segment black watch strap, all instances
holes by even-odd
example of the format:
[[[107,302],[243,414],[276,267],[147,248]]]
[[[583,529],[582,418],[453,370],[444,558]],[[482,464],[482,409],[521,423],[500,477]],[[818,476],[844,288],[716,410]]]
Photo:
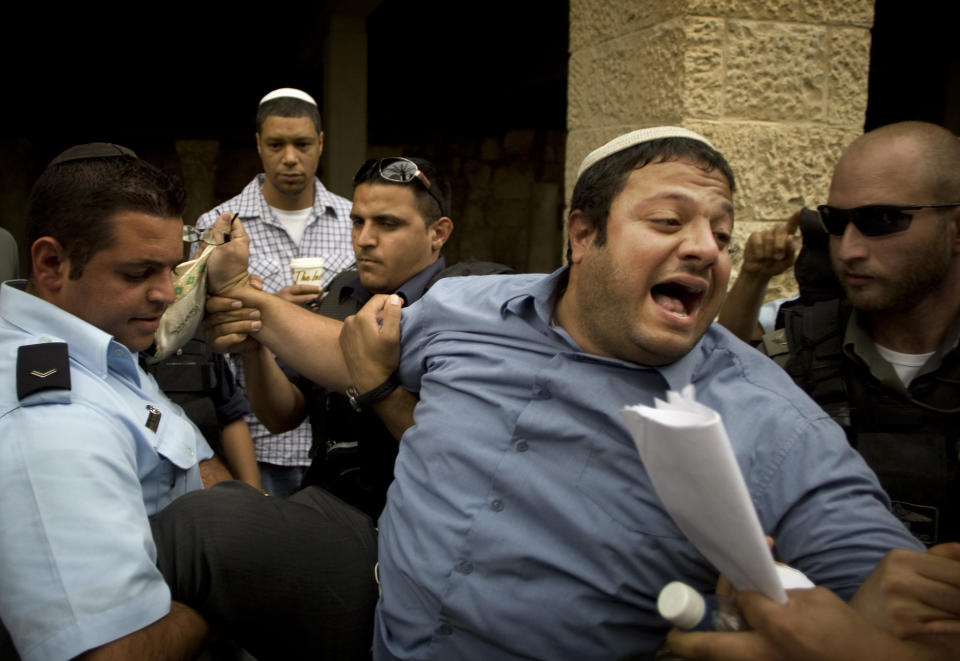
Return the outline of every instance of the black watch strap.
[[[347,396],[352,407],[359,412],[366,406],[381,401],[391,394],[401,383],[398,373],[395,371],[381,384],[373,389],[363,394],[359,394],[355,387],[351,385],[346,390]]]

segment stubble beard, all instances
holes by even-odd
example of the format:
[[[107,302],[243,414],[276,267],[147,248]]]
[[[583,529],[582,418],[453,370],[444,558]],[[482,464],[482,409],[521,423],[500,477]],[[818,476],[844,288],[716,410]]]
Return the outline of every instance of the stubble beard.
[[[899,313],[908,312],[916,308],[931,292],[948,285],[946,281],[949,275],[951,260],[951,256],[945,231],[938,232],[922,252],[915,253],[904,265],[903,271],[894,278],[885,278],[880,292],[861,291],[842,282],[848,300],[855,309],[864,312],[876,312]]]

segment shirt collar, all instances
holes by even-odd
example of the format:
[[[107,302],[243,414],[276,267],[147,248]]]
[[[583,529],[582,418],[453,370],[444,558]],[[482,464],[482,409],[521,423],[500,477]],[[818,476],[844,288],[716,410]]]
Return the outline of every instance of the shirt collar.
[[[312,210],[312,217],[318,217],[326,213],[335,216],[337,212],[334,202],[335,197],[322,183],[318,178],[314,176],[314,200]],[[257,202],[260,208],[260,218],[275,219],[270,207],[262,193],[262,186],[266,177],[265,173],[261,173],[256,176],[252,187],[248,185],[250,192],[258,197]]]
[[[847,321],[843,342],[843,349],[848,355],[859,359],[876,379],[885,385],[902,393],[906,393],[908,389],[903,384],[892,365],[881,356],[869,332],[867,320],[854,310]],[[928,359],[917,373],[917,377],[938,370],[945,355],[954,350],[960,341],[960,315],[954,321],[941,344],[933,355]]]
[[[315,194],[314,201],[314,209],[323,209],[331,215],[336,215],[337,207],[334,201],[336,196],[327,189],[325,187],[318,177],[314,177],[314,190]]]
[[[106,378],[111,361],[120,370],[133,375],[137,374],[137,358],[123,345],[115,341],[111,335],[55,305],[25,291],[26,280],[15,280],[4,283],[0,289],[0,316],[11,324],[36,337],[38,342],[66,342],[71,358],[89,369],[101,378]]]
[[[545,333],[549,332],[576,351],[587,360],[626,367],[631,369],[654,370],[661,374],[671,390],[678,390],[692,382],[696,369],[716,344],[716,339],[710,329],[687,354],[671,364],[656,367],[641,365],[615,358],[605,357],[585,352],[561,326],[551,323],[554,309],[561,295],[566,288],[569,275],[569,266],[564,266],[537,282],[525,292],[511,296],[502,302],[500,309],[501,316],[505,317],[511,314],[524,318]]]
[[[445,260],[441,255],[436,261],[409,279],[398,288],[395,293],[401,296],[404,300],[404,305],[410,305],[422,297],[430,280],[445,267]],[[363,305],[374,295],[365,288],[358,277],[340,289],[338,296],[341,303],[348,297],[352,297]]]

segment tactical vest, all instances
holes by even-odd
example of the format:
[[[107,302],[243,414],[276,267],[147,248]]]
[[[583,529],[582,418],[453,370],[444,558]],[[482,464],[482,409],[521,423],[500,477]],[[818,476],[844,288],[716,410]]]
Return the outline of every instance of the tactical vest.
[[[892,501],[894,513],[919,540],[929,546],[945,541],[960,540],[960,370],[960,350],[955,349],[945,356],[939,370],[919,376],[912,381],[906,396],[885,386],[872,376],[865,362],[844,353],[842,344],[851,309],[846,302],[831,300],[809,305],[794,305],[783,310],[783,318],[789,355],[784,367],[790,375],[844,430],[849,440],[875,472]]]
[[[313,433],[311,452],[312,462],[303,479],[303,486],[318,485],[376,519],[385,505],[387,490],[393,478],[393,468],[400,444],[373,411],[355,411],[345,396],[339,393],[332,393],[315,386],[306,400]],[[313,312],[339,320],[356,313],[361,306],[352,296],[339,301],[339,290],[356,278],[356,271],[348,271],[338,275],[329,285],[327,296],[304,305]],[[424,293],[437,281],[445,277],[509,273],[513,271],[501,264],[468,260],[444,269],[432,277],[424,289]]]
[[[145,367],[153,375],[159,386],[170,399],[182,407],[187,415],[201,431],[207,441],[216,452],[220,452],[220,427],[217,419],[215,406],[210,394],[211,390],[216,384],[204,341],[194,338],[171,356],[155,364]]]

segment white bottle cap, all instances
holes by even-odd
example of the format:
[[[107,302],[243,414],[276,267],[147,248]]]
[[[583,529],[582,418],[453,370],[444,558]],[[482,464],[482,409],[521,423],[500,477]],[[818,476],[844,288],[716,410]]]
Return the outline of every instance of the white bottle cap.
[[[668,584],[660,591],[657,602],[657,606],[661,616],[680,629],[692,629],[700,623],[706,613],[706,602],[702,595],[694,589],[681,582],[675,581]]]
[[[776,569],[784,590],[801,589],[810,589],[815,587],[808,577],[800,571],[787,565],[777,564]]]

